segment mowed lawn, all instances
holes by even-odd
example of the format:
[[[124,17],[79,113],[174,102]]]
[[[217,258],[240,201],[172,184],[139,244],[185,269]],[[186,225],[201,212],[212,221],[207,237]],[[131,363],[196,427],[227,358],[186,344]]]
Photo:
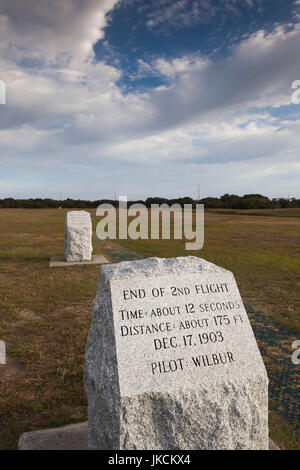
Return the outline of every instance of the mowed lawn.
[[[63,255],[63,243],[65,210],[51,209],[38,210],[2,209],[0,213],[0,338],[7,344],[8,364],[0,367],[0,449],[14,449],[19,435],[23,432],[87,420],[87,403],[83,384],[84,354],[86,338],[91,319],[92,303],[96,293],[99,266],[81,266],[62,268],[49,268],[50,255]],[[205,216],[205,241],[203,250],[195,252],[185,252],[183,241],[173,240],[152,241],[148,240],[122,241],[122,246],[145,257],[152,256],[167,257],[192,255],[202,257],[234,272],[244,302],[274,319],[280,325],[287,327],[295,332],[295,339],[300,339],[300,218],[283,215],[273,217],[228,213],[208,212]],[[282,448],[300,448],[299,440],[291,425],[272,412],[270,419],[270,433]],[[94,253],[100,253],[109,242],[99,242],[94,236]],[[95,211],[91,211],[95,228],[96,222]]]

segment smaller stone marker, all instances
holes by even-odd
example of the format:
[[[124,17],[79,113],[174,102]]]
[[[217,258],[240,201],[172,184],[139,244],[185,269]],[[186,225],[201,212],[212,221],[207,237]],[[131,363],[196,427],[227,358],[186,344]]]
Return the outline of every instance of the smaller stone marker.
[[[70,211],[66,214],[65,221],[65,236],[64,241],[65,247],[64,256],[51,256],[49,267],[51,268],[62,267],[67,267],[76,265],[91,264],[105,264],[109,261],[101,254],[92,255],[93,248],[92,247],[92,224],[90,214],[85,211]]]
[[[6,363],[6,346],[4,341],[0,340],[0,364],[5,365]]]
[[[93,307],[93,318],[88,337],[86,352],[85,385],[88,401],[88,441],[90,449],[156,449],[160,450],[177,449],[268,449],[268,377],[245,309],[232,273],[201,258],[191,257],[167,259],[152,258],[144,260],[101,266],[98,290]]]
[[[90,214],[85,211],[69,211],[66,216],[65,223],[65,260],[68,262],[87,261],[91,260],[93,248],[92,247],[92,226]]]

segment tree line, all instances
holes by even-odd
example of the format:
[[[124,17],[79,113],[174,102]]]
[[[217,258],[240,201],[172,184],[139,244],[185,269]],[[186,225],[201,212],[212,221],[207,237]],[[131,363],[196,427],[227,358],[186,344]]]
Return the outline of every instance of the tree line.
[[[140,203],[149,207],[153,204],[167,204],[169,205],[178,204],[182,207],[186,204],[192,204],[194,207],[196,203],[204,204],[205,208],[218,209],[264,209],[287,208],[300,208],[300,199],[292,198],[275,198],[271,199],[260,194],[248,194],[241,196],[233,194],[225,194],[220,197],[209,197],[198,200],[187,197],[172,199],[157,197],[150,197],[145,200],[128,201],[128,208],[133,204]],[[57,200],[49,198],[35,198],[23,199],[5,198],[0,200],[0,208],[20,208],[29,209],[52,208],[60,208],[70,209],[74,208],[81,209],[87,209],[96,208],[100,205],[106,203],[113,205],[114,207],[118,207],[120,201],[116,200],[104,199],[94,201],[68,198],[63,200]]]

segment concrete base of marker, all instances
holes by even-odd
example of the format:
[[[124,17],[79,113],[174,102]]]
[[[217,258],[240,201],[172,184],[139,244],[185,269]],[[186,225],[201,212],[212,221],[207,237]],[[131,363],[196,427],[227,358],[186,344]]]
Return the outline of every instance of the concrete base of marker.
[[[91,260],[89,261],[84,261],[68,262],[61,256],[53,256],[51,257],[49,267],[65,267],[79,265],[85,265],[90,264],[88,265],[95,264],[108,264],[109,262],[104,256],[99,254],[100,255],[92,255]]]
[[[20,437],[18,443],[18,449],[21,450],[88,450],[88,436],[87,434],[88,422],[74,424],[58,428],[55,428],[38,431],[23,433]],[[280,450],[278,446],[270,439],[269,442],[269,450]]]
[[[31,432],[23,433],[20,437],[18,443],[18,449],[21,450],[87,450],[88,446],[87,427],[87,422],[74,424],[58,428],[54,428]]]

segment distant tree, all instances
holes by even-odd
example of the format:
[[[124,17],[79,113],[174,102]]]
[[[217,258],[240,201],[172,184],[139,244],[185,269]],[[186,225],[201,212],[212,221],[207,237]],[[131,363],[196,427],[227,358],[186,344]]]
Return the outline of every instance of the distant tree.
[[[226,193],[219,198],[213,197],[202,198],[199,202],[205,205],[205,208],[248,209],[294,208],[300,208],[300,199],[292,198],[274,198],[271,200],[267,197],[260,194],[246,194],[242,196]],[[104,203],[112,204],[114,207],[118,207],[118,201],[106,199],[92,201],[86,200],[68,198],[64,200],[56,200],[49,198],[43,199],[39,198],[19,199],[9,198],[0,199],[0,208],[25,208],[29,209],[40,208],[49,208],[62,207],[67,209],[78,208],[84,209],[95,208]],[[186,197],[170,199],[158,197],[148,197],[145,201],[141,200],[137,201],[128,201],[128,207],[133,204],[138,203],[145,204],[148,208],[153,204],[162,204],[166,203],[171,206],[176,203],[181,205],[182,207],[186,204],[193,204],[195,207],[196,201],[187,196]]]

